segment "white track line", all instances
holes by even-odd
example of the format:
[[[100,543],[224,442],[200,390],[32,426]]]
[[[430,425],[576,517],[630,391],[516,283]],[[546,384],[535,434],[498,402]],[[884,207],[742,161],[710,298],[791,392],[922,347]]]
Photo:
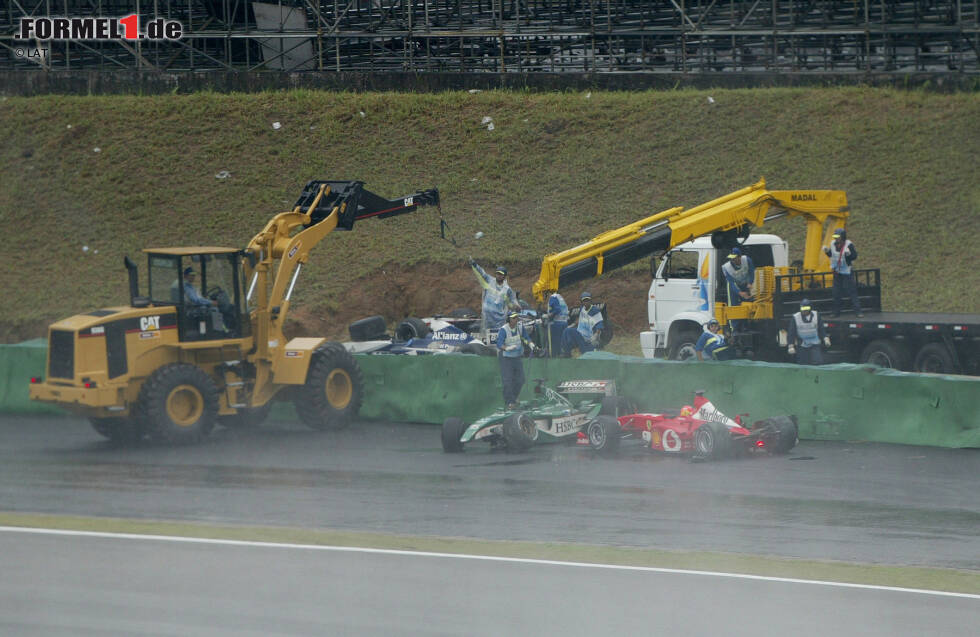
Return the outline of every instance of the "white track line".
[[[0,526],[0,532],[32,534],[88,537],[182,543],[282,549],[360,553],[421,557],[474,560],[599,569],[692,575],[845,588],[898,592],[980,600],[980,594],[975,594],[862,584],[719,572],[639,566],[564,561],[465,554],[354,547],[235,540],[142,534],[120,533]]]

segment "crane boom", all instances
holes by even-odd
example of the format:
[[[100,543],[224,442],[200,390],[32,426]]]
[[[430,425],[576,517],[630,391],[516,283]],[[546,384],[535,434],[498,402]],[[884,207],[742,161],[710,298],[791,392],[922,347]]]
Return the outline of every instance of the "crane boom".
[[[710,234],[718,248],[734,245],[748,236],[750,230],[776,218],[802,216],[807,226],[804,260],[804,270],[816,271],[827,263],[820,246],[828,242],[833,228],[824,229],[828,220],[834,227],[843,226],[849,213],[846,192],[833,190],[795,190],[767,191],[764,178],[755,184],[689,209],[674,207],[596,236],[588,242],[561,252],[547,255],[543,260],[539,278],[532,288],[537,301],[542,301],[551,293],[573,283],[598,276],[648,256],[664,253],[685,242]]]

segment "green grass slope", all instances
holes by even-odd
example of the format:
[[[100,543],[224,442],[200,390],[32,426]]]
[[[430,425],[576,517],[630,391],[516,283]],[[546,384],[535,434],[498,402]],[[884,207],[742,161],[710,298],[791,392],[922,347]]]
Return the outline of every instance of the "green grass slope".
[[[861,267],[882,267],[887,308],[897,310],[978,312],[980,221],[980,94],[944,94],[861,88],[599,93],[456,92],[433,94],[291,92],[238,95],[205,94],[140,97],[67,97],[7,98],[0,101],[0,216],[3,232],[0,260],[0,341],[42,335],[48,321],[127,300],[123,255],[138,257],[142,247],[177,245],[244,245],[274,213],[290,208],[305,181],[316,178],[364,180],[369,189],[392,198],[436,185],[443,195],[442,213],[459,236],[486,233],[472,254],[488,263],[502,260],[513,266],[514,282],[528,298],[542,255],[575,245],[601,232],[674,205],[692,206],[765,178],[771,188],[830,188],[847,190],[852,209],[850,235],[861,250]],[[295,315],[308,321],[297,328],[341,338],[349,321],[375,311],[391,318],[476,305],[479,291],[451,246],[438,238],[438,211],[424,208],[412,215],[358,224],[351,233],[333,233],[314,251],[294,296]],[[595,295],[608,299],[630,334],[643,327],[647,269],[640,266],[589,284]],[[798,222],[783,221],[767,230],[786,236],[798,257],[803,230]],[[492,117],[493,131],[480,122]]]

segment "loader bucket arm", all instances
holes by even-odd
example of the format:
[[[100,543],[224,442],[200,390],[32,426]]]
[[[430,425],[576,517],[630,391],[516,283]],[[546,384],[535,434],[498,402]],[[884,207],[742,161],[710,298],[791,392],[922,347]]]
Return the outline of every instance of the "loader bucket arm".
[[[733,245],[747,237],[751,228],[761,226],[767,221],[786,216],[803,216],[807,225],[804,270],[815,271],[828,265],[820,247],[826,244],[833,229],[844,225],[849,211],[846,195],[843,191],[821,190],[791,191],[768,191],[764,179],[755,184],[690,209],[674,207],[614,230],[603,233],[583,244],[562,252],[548,255],[544,258],[539,278],[531,290],[540,303],[551,293],[573,283],[597,276],[655,254],[662,254],[681,244],[701,236],[712,235],[713,243],[719,248]],[[832,221],[832,226],[824,230],[827,221]]]
[[[290,298],[302,265],[306,263],[311,249],[335,229],[351,230],[355,221],[372,217],[385,218],[415,211],[419,205],[439,205],[438,189],[427,190],[393,200],[389,200],[364,189],[362,181],[335,181],[318,180],[307,182],[292,211],[276,214],[258,234],[254,236],[243,253],[247,258],[243,264],[248,285],[247,298],[254,307],[253,317],[256,339],[256,354],[259,359],[268,359],[270,343],[276,346],[282,343],[282,326],[289,308]]]
[[[440,205],[438,189],[419,191],[411,195],[389,200],[363,188],[363,181],[309,181],[294,205],[299,211],[310,215],[310,225],[320,222],[328,216],[336,206],[341,206],[336,230],[351,230],[355,221],[376,217],[382,219],[411,212],[421,205]],[[316,202],[317,197],[323,185],[327,186],[325,194]]]

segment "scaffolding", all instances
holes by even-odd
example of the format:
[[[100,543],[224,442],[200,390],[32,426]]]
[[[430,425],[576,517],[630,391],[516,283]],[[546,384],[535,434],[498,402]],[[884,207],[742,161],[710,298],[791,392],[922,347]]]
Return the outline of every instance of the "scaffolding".
[[[978,73],[980,0],[341,0],[333,3],[308,0],[250,2],[238,0],[5,0],[0,8],[0,69],[192,71],[299,72],[303,71],[512,73],[535,72],[699,74],[703,73]],[[181,23],[180,40],[18,40],[23,17],[123,17],[136,13],[142,25],[159,18]]]

